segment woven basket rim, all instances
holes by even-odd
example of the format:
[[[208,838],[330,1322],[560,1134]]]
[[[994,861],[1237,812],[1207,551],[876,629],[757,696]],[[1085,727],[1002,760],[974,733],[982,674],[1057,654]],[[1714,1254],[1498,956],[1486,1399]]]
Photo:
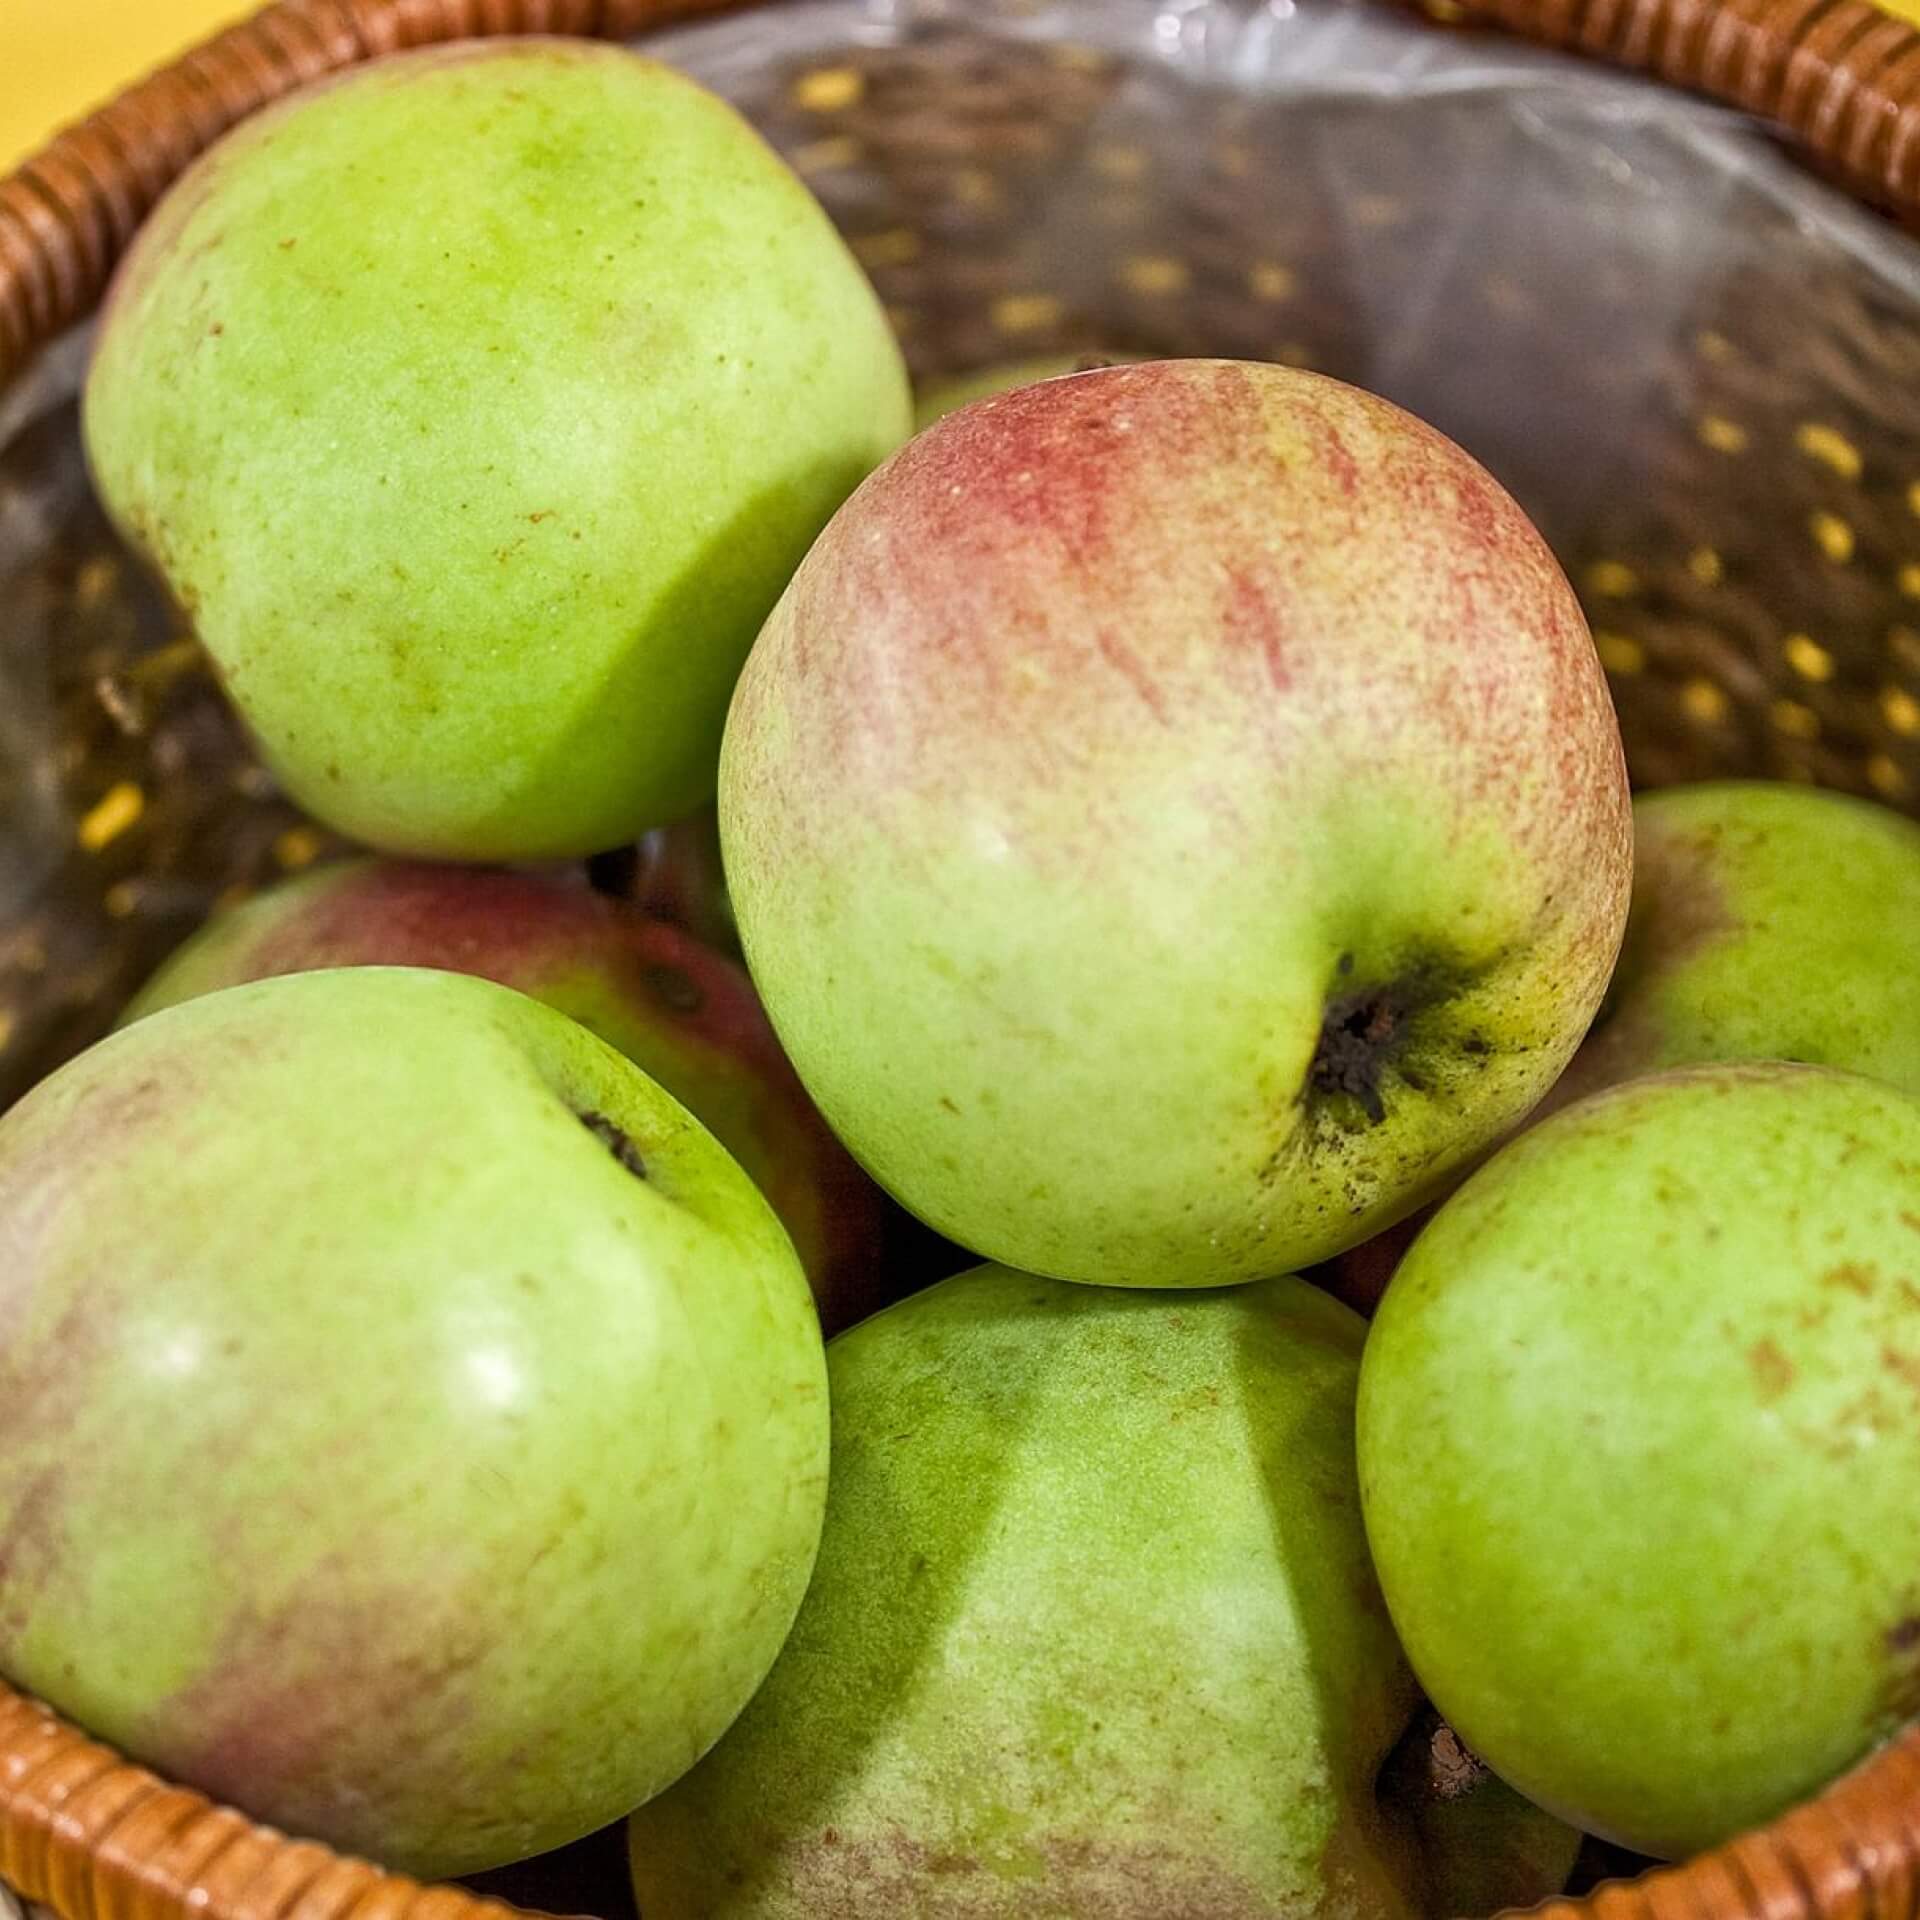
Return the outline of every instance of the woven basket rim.
[[[735,9],[744,0],[277,0],[115,96],[0,179],[0,395],[52,341],[91,312],[139,222],[189,161],[239,120],[308,81],[405,47],[514,32],[628,39],[693,15]],[[137,1766],[0,1681],[0,1878],[70,1920],[499,1920],[522,1911],[456,1887],[430,1886],[290,1837]],[[1865,0],[1420,0],[1434,20],[1492,22],[1529,39],[1642,71],[1752,113],[1786,133],[1825,174],[1906,224],[1920,225],[1920,30]],[[1920,1898],[1920,1726],[1904,1732],[1822,1793],[1764,1828],[1692,1860],[1533,1910],[1548,1920],[1838,1920],[1847,1915],[1913,1913]]]

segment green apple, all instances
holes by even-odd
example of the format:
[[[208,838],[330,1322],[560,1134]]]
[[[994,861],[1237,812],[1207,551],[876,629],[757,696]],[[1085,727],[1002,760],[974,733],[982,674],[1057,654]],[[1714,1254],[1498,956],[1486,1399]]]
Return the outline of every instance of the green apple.
[[[1131,353],[1075,352],[993,363],[966,373],[938,377],[917,388],[914,397],[914,428],[919,432],[951,412],[978,399],[1054,377],[1109,364],[1136,364],[1146,356]]]
[[[726,103],[669,68],[615,46],[539,38],[457,44],[385,57],[251,115],[185,173],[142,227],[117,276],[85,387],[84,435],[102,501],[179,597],[279,778],[319,819],[385,850],[484,859],[549,857],[612,847],[709,799],[727,697],[756,630],[822,522],[911,426],[906,372],[873,291],[805,186]]]
[[[807,1582],[825,1506],[825,1356],[800,1264],[768,1205],[710,1134],[624,1058],[562,1016],[501,986],[451,973],[366,967],[260,981],[157,1013],[112,1036],[41,1084],[0,1121],[0,1672],[140,1760],[277,1825],[427,1876],[474,1870],[555,1847],[616,1819],[696,1761],[753,1693],[783,1641]]]
[[[1617,953],[1629,892],[1630,810],[1618,729],[1588,631],[1564,576],[1514,502],[1459,447],[1386,402],[1323,377],[1276,366],[1187,359],[1088,371],[976,401],[911,440],[835,515],[770,618],[737,688],[722,753],[720,833],[745,951],[776,1029],[827,1120],[884,1186],[949,1238],[1010,1264],[1064,1278],[1203,1286],[1269,1276],[1335,1253],[1402,1217],[1543,1096],[1591,1021]]]
[[[1292,1278],[1216,1293],[1172,1294],[1071,1285],[983,1266],[882,1313],[832,1343],[833,1479],[819,1564],[795,1630],[762,1691],[708,1759],[630,1820],[636,1891],[649,1920],[1112,1920],[1112,1915],[1407,1916],[1423,1911],[1415,1830],[1375,1801],[1375,1776],[1419,1703],[1373,1582],[1357,1507],[1351,1417],[1363,1325],[1345,1309]]]
[[[1436,1215],[1409,1251],[1372,1325],[1359,1391],[1358,1444],[1367,1529],[1387,1601],[1418,1676],[1451,1726],[1513,1786],[1573,1823],[1647,1855],[1682,1857],[1774,1817],[1846,1769],[1920,1707],[1920,1589],[1911,1546],[1920,1467],[1920,1098],[1864,1076],[1784,1063],[1712,1064],[1639,1079],[1565,1109],[1498,1153]]]
[[[741,969],[677,929],[558,876],[382,859],[341,861],[291,879],[214,918],[163,964],[123,1015],[123,1021],[245,981],[340,966],[387,965],[435,968],[491,978],[556,1008],[625,1054],[708,1128],[773,1204],[800,1255],[829,1333],[883,1304],[882,1197],[826,1126],[788,1064]]]
[[[1920,1093],[1920,823],[1863,799],[1783,783],[1727,781],[1656,790],[1634,801],[1635,875],[1626,936],[1612,986],[1593,1030],[1551,1096],[1551,1107],[1649,1071],[1714,1060],[1788,1059],[1869,1073]]]

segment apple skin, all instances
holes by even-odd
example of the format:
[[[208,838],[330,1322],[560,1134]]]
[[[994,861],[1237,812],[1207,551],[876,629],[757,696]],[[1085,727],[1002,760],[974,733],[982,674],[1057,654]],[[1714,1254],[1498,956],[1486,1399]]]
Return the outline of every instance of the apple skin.
[[[709,1759],[629,1821],[639,1907],[650,1920],[1106,1920],[1135,1915],[1402,1917],[1421,1912],[1412,1824],[1390,1822],[1373,1798],[1376,1773],[1419,1703],[1375,1589],[1358,1516],[1350,1416],[1363,1329],[1354,1315],[1292,1278],[1203,1295],[1082,1287],[985,1266],[891,1308],[831,1344],[833,1481],[821,1555],[803,1612],[767,1684]]]
[[[1625,941],[1602,1014],[1545,1105],[1547,1111],[1646,1072],[1715,1060],[1786,1059],[1868,1073],[1920,1094],[1920,822],[1864,799],[1781,783],[1728,780],[1652,791],[1634,801],[1635,879]]]
[[[383,851],[489,860],[584,854],[619,844],[710,799],[726,699],[756,630],[814,535],[852,486],[910,430],[907,373],[872,288],[802,182],[729,105],[670,68],[619,48],[568,39],[522,38],[401,52],[313,85],[243,121],[182,176],[139,231],[114,283],[84,392],[84,436],[102,502],[174,590],[281,782],[320,820]]]
[[[1455,445],[1384,401],[1322,377],[1272,365],[1187,360],[1091,370],[974,402],[910,441],[835,515],[772,615],[738,684],[723,748],[719,818],[729,883],[749,963],[777,1032],[827,1120],[885,1188],[951,1240],[1036,1273],[1155,1286],[1249,1281],[1325,1258],[1400,1218],[1543,1096],[1592,1019],[1618,949],[1629,889],[1630,811],[1618,730],[1591,640],[1566,579],[1511,499]]]
[[[823,1345],[799,1263],[768,1205],[708,1133],[615,1050],[523,995],[457,974],[367,967],[256,982],[155,1014],[93,1047],[0,1117],[0,1671],[141,1761],[282,1827],[432,1878],[547,1851],[618,1818],[696,1761],[752,1694],[782,1642],[808,1579],[824,1508],[828,1432]],[[623,1136],[644,1174],[610,1150]]]
[[[772,1203],[800,1255],[829,1334],[885,1303],[881,1195],[827,1128],[783,1055],[747,978],[737,966],[679,931],[557,876],[380,859],[342,861],[287,881],[212,919],[167,960],[122,1015],[122,1022],[245,981],[319,969],[365,965],[425,967],[478,975],[525,993],[573,1019],[630,1058],[709,1129]]]
[[[1415,1672],[1448,1722],[1504,1779],[1566,1820],[1645,1855],[1680,1858],[1774,1817],[1846,1769],[1920,1706],[1920,1589],[1910,1549],[1920,1478],[1920,1099],[1877,1081],[1816,1066],[1711,1064],[1635,1080],[1566,1109],[1502,1150],[1441,1209],[1408,1253],[1372,1325],[1361,1378],[1357,1437],[1367,1528],[1383,1587]]]
[[[964,373],[939,377],[917,388],[914,397],[914,427],[916,432],[975,400],[1044,380],[1107,364],[1138,364],[1146,355],[1095,351],[1065,353],[998,362]]]

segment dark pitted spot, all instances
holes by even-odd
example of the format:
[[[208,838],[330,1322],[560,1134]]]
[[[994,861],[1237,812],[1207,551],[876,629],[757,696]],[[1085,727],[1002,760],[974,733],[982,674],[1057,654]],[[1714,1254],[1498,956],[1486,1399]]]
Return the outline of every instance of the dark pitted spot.
[[[1342,1095],[1356,1101],[1372,1125],[1384,1121],[1386,1110],[1381,1088],[1385,1068],[1405,1041],[1407,1019],[1414,1009],[1402,991],[1392,985],[1360,990],[1337,997],[1327,1008],[1308,1081],[1314,1094],[1324,1097]]]
[[[647,1170],[643,1157],[626,1132],[606,1116],[595,1111],[580,1114],[581,1123],[604,1144],[617,1162],[637,1177],[646,1179]]]
[[[644,969],[644,979],[649,989],[658,1001],[672,1011],[684,1014],[698,1013],[705,1006],[705,995],[697,983],[683,969],[663,964],[653,964]]]

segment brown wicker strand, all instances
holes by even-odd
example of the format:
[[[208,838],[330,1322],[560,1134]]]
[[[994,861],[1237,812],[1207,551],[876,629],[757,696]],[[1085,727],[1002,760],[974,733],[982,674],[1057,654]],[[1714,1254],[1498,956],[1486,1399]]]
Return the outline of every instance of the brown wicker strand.
[[[1533,38],[1570,46],[1719,98],[1789,128],[1855,191],[1909,220],[1920,218],[1920,192],[1909,139],[1888,138],[1894,126],[1920,103],[1920,31],[1866,0],[1725,0],[1704,24],[1697,0],[1471,0],[1468,11]]]
[[[1786,1920],[1914,1920],[1916,1913],[1916,1844],[1920,1842],[1920,1729],[1911,1729],[1829,1789],[1769,1827],[1680,1866],[1653,1871],[1638,1881],[1605,1885],[1583,1901],[1557,1899],[1535,1910],[1538,1920]]]
[[[47,1903],[71,1920],[361,1920],[506,1920],[515,1910],[455,1888],[428,1886],[285,1836],[125,1762],[41,1706],[0,1685],[0,1875],[28,1899]]]

